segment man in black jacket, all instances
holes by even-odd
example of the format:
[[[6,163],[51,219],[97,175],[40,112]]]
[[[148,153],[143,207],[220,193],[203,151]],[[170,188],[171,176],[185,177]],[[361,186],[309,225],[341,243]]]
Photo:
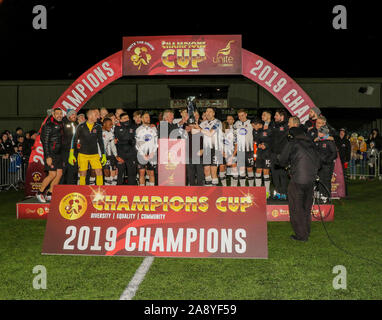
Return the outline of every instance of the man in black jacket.
[[[273,127],[272,132],[272,139],[273,141],[271,150],[272,154],[271,159],[277,159],[277,156],[280,155],[285,145],[287,144],[288,130],[287,113],[283,110],[277,110],[274,117],[275,121],[274,129]],[[271,161],[271,166],[272,178],[275,189],[275,191],[273,195],[273,199],[282,200],[287,200],[287,195],[288,179],[286,171],[275,163],[275,161]]]
[[[41,142],[43,147],[44,155],[45,170],[48,171],[48,175],[44,179],[39,190],[36,195],[37,199],[41,202],[50,201],[53,187],[58,184],[62,176],[63,163],[62,154],[63,130],[62,123],[63,113],[61,109],[58,108],[53,110],[52,115],[48,118],[41,131]],[[50,186],[45,198],[44,191],[50,184]]]
[[[334,169],[334,162],[337,157],[337,151],[334,139],[329,136],[330,129],[326,126],[323,126],[318,129],[318,136],[315,140],[316,147],[321,161],[321,167],[318,173],[319,178],[321,183],[319,187],[320,195],[321,199],[325,204],[331,196],[331,181]]]
[[[313,201],[313,196],[314,182],[316,178],[320,164],[319,158],[314,145],[310,138],[305,135],[303,129],[299,127],[294,127],[289,130],[292,139],[286,145],[278,159],[278,164],[282,167],[289,167],[290,177],[290,182],[288,188],[288,194],[290,221],[295,234],[291,236],[292,239],[300,241],[307,241],[310,233],[311,217],[311,212]]]
[[[63,174],[62,178],[60,182],[62,184],[76,185],[78,176],[77,177],[78,167],[76,162],[74,166],[70,165],[68,161],[73,136],[76,130],[77,124],[76,119],[77,121],[77,114],[75,110],[72,109],[67,112],[66,117],[64,117],[62,121],[63,129],[63,145],[62,149],[63,169]]]
[[[117,165],[118,171],[118,177],[117,184],[122,186],[125,169],[127,170],[128,185],[136,185],[137,165],[137,154],[135,146],[135,133],[137,126],[129,120],[128,121],[129,117],[127,113],[122,113],[120,116],[120,126],[116,126],[114,130],[114,134],[116,141],[117,151],[118,157],[123,161],[119,161]]]

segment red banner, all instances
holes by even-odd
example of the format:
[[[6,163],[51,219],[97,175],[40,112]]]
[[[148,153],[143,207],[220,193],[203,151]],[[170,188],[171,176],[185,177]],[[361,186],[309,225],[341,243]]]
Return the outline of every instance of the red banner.
[[[337,154],[337,159],[335,160],[335,164],[331,182],[331,197],[334,198],[342,198],[346,196],[345,187],[345,180],[341,160],[338,153]]]
[[[21,203],[16,203],[16,218],[19,219],[36,219],[43,220],[47,219],[47,216],[49,212],[50,203],[37,203],[23,202],[19,202]]]
[[[134,256],[193,257],[235,258],[267,258],[267,232],[265,187],[168,187],[100,186],[78,186],[74,191],[72,186],[59,185],[55,187],[48,217],[42,253],[49,254],[98,255]]]
[[[123,75],[179,75],[185,75],[232,74],[241,74],[241,35],[180,35],[176,36],[134,37],[123,37]]]
[[[289,210],[289,205],[267,205],[267,221],[290,221]],[[314,205],[312,209],[312,221],[321,221],[321,217],[322,215],[322,220],[327,221],[334,221],[334,205]]]
[[[311,108],[315,106],[312,100],[300,86],[282,70],[263,58],[255,54],[243,49],[242,52],[243,63],[242,68],[242,74],[263,87],[279,100],[283,105],[293,116],[297,116],[303,124],[309,119],[309,112]]]

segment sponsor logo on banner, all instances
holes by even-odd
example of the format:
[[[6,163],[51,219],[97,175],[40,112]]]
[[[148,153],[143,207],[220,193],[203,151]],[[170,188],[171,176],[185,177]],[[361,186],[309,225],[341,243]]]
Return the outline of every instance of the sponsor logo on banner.
[[[215,63],[223,67],[232,67],[234,63],[234,57],[230,55],[231,51],[231,44],[235,42],[235,40],[230,40],[227,44],[225,48],[221,49],[217,52],[216,57],[213,57],[213,63]]]
[[[61,216],[68,220],[75,220],[81,218],[86,211],[87,207],[87,201],[85,197],[81,194],[76,192],[75,193],[71,193],[62,198],[59,205],[59,209]]]
[[[288,205],[267,205],[267,221],[290,221],[289,209]],[[320,205],[318,208],[318,205],[314,205],[311,213],[312,217],[312,221],[321,221],[321,216],[324,221],[333,221],[334,217],[334,205]]]

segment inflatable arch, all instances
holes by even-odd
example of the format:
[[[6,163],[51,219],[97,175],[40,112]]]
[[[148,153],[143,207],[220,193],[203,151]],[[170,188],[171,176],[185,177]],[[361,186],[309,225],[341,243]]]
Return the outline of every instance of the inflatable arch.
[[[241,65],[241,74],[264,88],[280,101],[281,104],[288,110],[291,115],[297,116],[303,124],[308,120],[310,109],[315,106],[312,100],[300,86],[290,77],[286,73],[263,58],[255,54],[244,49],[241,49],[242,64]],[[61,95],[52,108],[60,108],[65,112],[70,109],[74,109],[78,112],[95,94],[111,83],[123,76],[123,49],[111,55],[90,68],[74,81],[72,85]],[[44,162],[43,151],[39,135],[34,144],[29,161],[26,178],[25,194],[30,196],[37,192],[38,187],[45,175],[43,167]]]

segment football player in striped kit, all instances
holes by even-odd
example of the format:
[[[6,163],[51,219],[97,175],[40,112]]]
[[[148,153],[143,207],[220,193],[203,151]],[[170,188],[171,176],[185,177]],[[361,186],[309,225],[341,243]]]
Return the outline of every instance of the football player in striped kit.
[[[222,159],[222,155],[219,151],[219,144],[221,143],[221,139],[219,138],[222,133],[222,126],[221,121],[215,118],[215,112],[213,108],[208,107],[205,112],[206,120],[201,123],[197,128],[200,128],[203,135],[203,160],[205,180],[205,186],[217,186],[219,182],[217,171],[218,165],[223,163]]]
[[[226,175],[227,171],[226,169],[230,167],[231,169],[231,177],[232,177],[231,181],[230,186],[238,186],[238,172],[236,162],[236,151],[237,151],[235,147],[236,143],[236,131],[230,126],[228,121],[224,121],[222,124],[222,138],[221,149],[223,161],[223,164],[220,164],[219,169],[219,175],[222,186],[227,186]]]
[[[246,172],[248,175],[248,182],[249,186],[254,186],[254,174],[253,170],[254,162],[254,153],[253,128],[249,119],[247,119],[247,113],[244,109],[240,109],[237,113],[238,113],[238,119],[235,123],[233,127],[236,132],[237,154],[236,156],[237,160],[237,164],[239,168],[240,182],[240,186],[245,186],[246,182]]]
[[[117,173],[116,169],[117,161],[124,161],[118,157],[117,152],[116,146],[114,142],[115,137],[112,131],[113,123],[111,119],[106,117],[103,119],[102,136],[107,160],[106,163],[103,167],[103,171],[105,179],[105,185],[117,185]]]
[[[138,164],[137,167],[139,171],[139,182],[140,186],[145,186],[145,176],[147,171],[149,178],[148,186],[155,186],[155,178],[154,171],[157,165],[158,136],[156,127],[150,125],[150,116],[148,112],[145,112],[142,116],[142,125],[137,128],[135,134]]]

